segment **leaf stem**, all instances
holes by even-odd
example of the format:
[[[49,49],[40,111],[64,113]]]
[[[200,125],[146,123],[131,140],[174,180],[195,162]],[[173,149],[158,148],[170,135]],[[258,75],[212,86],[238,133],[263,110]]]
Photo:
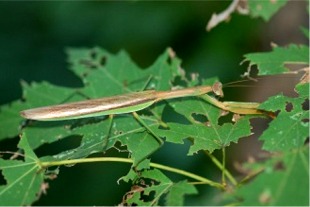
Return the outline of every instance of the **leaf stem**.
[[[129,163],[133,163],[133,160],[129,158],[111,157],[95,157],[93,158],[73,159],[69,160],[53,161],[40,162],[40,164],[41,168],[45,168],[53,166],[68,165],[78,164],[80,163],[101,162],[118,162]],[[222,189],[225,187],[221,184],[210,180],[201,176],[182,170],[164,165],[163,165],[156,163],[150,163],[150,166],[155,168],[160,169],[167,171],[176,173],[193,179],[198,181],[200,181],[193,184],[206,184]]]
[[[215,165],[220,169],[221,169],[226,176],[232,184],[236,186],[237,184],[238,186],[238,183],[228,170],[220,163],[216,157],[209,153],[210,152],[205,151],[205,154],[207,154]]]
[[[226,185],[226,180],[224,170],[225,172],[226,166],[226,151],[225,149],[227,148],[222,148],[222,167],[223,165],[222,174],[222,183],[225,187]]]

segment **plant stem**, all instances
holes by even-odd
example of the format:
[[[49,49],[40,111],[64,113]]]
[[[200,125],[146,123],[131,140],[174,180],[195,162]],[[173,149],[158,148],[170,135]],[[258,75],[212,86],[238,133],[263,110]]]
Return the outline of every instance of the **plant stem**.
[[[205,150],[205,154],[207,154],[215,165],[220,169],[222,170],[224,174],[225,174],[232,184],[236,186],[237,184],[238,186],[238,183],[231,174],[218,160],[218,159],[211,154],[206,151]]]
[[[129,158],[109,157],[97,157],[93,158],[73,159],[72,160],[52,161],[41,162],[39,163],[42,168],[45,168],[53,166],[68,165],[76,164],[80,163],[101,162],[116,162],[133,163],[133,160]],[[224,190],[224,186],[222,184],[215,182],[203,177],[186,171],[171,167],[155,163],[150,163],[150,166],[155,168],[160,169],[167,171],[176,173],[193,179],[199,181],[199,183],[194,183],[197,184],[207,184]]]
[[[225,148],[222,148],[222,167],[223,165],[222,174],[222,183],[225,187],[226,185],[226,180],[224,170],[225,172],[226,166],[226,152]]]

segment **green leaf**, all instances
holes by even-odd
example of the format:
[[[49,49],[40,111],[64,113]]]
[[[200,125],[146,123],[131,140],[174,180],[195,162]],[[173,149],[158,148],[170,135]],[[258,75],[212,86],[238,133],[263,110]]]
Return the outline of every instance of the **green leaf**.
[[[20,131],[21,125],[23,125],[23,120],[26,120],[21,117],[19,112],[25,109],[41,106],[59,103],[66,101],[73,101],[80,100],[81,97],[78,98],[78,94],[73,93],[77,90],[52,85],[46,82],[38,83],[33,83],[29,86],[26,82],[22,82],[23,92],[23,96],[26,102],[19,101],[15,101],[10,104],[4,105],[0,107],[0,128],[6,130],[0,130],[0,140],[10,137],[13,137],[18,135]]]
[[[241,187],[236,194],[238,198],[244,200],[240,205],[247,206],[259,206],[263,205],[274,206],[309,206],[309,148],[305,146],[302,150],[284,153],[281,157],[276,157],[266,163],[265,164],[265,170],[255,178],[252,182]]]
[[[174,183],[160,171],[156,169],[152,170],[146,170],[142,172],[138,178],[135,183],[135,189],[128,193],[127,199],[125,200],[127,205],[136,205],[151,206],[158,205],[158,203],[162,197],[165,197],[166,203],[168,205],[183,205],[184,197],[187,194],[196,194],[197,192],[194,186],[185,181],[181,181],[177,183]]]
[[[189,194],[196,194],[198,193],[195,187],[187,182],[185,181],[181,181],[179,182],[174,184],[170,189],[166,197],[166,205],[169,206],[180,206],[184,205],[184,195]]]
[[[85,87],[82,91],[84,94],[92,98],[101,97],[143,90],[145,86],[157,89],[158,90],[166,90],[171,88],[171,82],[174,76],[178,75],[177,65],[178,67],[181,61],[177,58],[171,58],[169,54],[169,50],[159,57],[153,65],[143,71],[132,61],[127,53],[123,51],[113,55],[99,48],[94,48],[92,49],[71,49],[67,50],[69,57],[69,62],[71,65],[71,69],[83,80]]]
[[[255,1],[249,0],[251,1],[247,1],[249,8],[251,17],[261,17],[266,21],[267,21],[282,7],[287,3],[287,0],[269,0],[259,1]]]
[[[11,138],[17,136],[19,133],[20,129],[19,125],[22,123],[23,119],[19,114],[19,110],[20,111],[25,108],[24,104],[20,101],[14,101],[14,102],[4,105],[0,107],[0,128],[3,130],[0,130],[0,140],[7,138]]]
[[[301,30],[304,35],[309,39],[309,32],[310,32],[308,28],[302,27],[301,26]]]
[[[72,134],[82,136],[82,140],[80,146],[76,148],[69,150],[53,156],[56,159],[74,159],[79,158],[86,157],[92,153],[103,152],[113,147],[116,142],[118,141],[127,146],[127,150],[131,153],[131,156],[134,161],[134,165],[143,159],[152,152],[159,148],[160,146],[156,139],[146,131],[146,129],[137,122],[132,115],[128,114],[126,115],[116,116],[112,120],[106,119],[100,122],[87,124],[72,130]],[[150,126],[154,125],[159,126],[155,121],[152,123],[145,120]],[[111,127],[111,131],[109,131]]]
[[[46,82],[38,83],[33,82],[30,86],[23,81],[23,94],[25,101],[23,109],[28,108],[40,107],[42,106],[58,104],[68,101],[76,101],[80,100],[84,98],[80,94],[76,93],[76,89],[69,88],[57,86],[51,84]],[[34,121],[29,123],[27,127],[23,130],[27,137],[30,137],[29,142],[30,146],[35,149],[42,145],[42,144],[55,142],[71,134],[70,127],[75,121],[50,122],[46,122]],[[17,116],[20,117],[20,115]]]
[[[287,97],[281,94],[269,98],[268,100],[261,104],[259,108],[268,111],[274,111],[280,110],[280,112],[276,118],[270,123],[268,129],[265,130],[259,139],[264,141],[263,149],[270,151],[279,151],[292,149],[302,147],[309,136],[309,110],[303,109],[303,104],[309,100],[309,83],[305,84],[301,84],[297,85],[296,89],[299,95],[297,98],[293,98]]]
[[[134,181],[137,179],[137,171],[139,171],[145,169],[150,169],[150,159],[147,159],[143,160],[143,161],[139,163],[139,165],[134,168],[131,168],[128,173],[124,176],[122,176],[119,180],[119,181],[122,180],[125,182]]]
[[[166,141],[183,144],[183,139],[188,138],[193,139],[193,144],[190,148],[189,155],[191,155],[201,150],[207,150],[211,152],[216,149],[220,149],[230,145],[231,142],[237,142],[240,138],[248,136],[251,134],[251,128],[249,120],[249,117],[246,116],[240,119],[235,123],[225,123],[219,126],[219,119],[221,116],[221,110],[210,104],[202,100],[193,98],[187,98],[185,99],[180,99],[169,102],[171,106],[175,109],[175,111],[183,115],[191,121],[191,124],[186,125],[178,123],[168,123],[169,129],[158,129],[156,132],[161,136],[166,138]],[[196,114],[201,115],[206,117],[207,121],[203,123],[196,120],[192,117]]]
[[[44,176],[44,171],[40,171],[39,160],[33,152],[28,144],[27,137],[24,136],[21,140],[18,146],[25,151],[24,157],[24,161],[20,160],[5,160],[0,157],[0,169],[6,181],[6,185],[0,185],[0,206],[22,206],[31,205],[34,201],[38,199],[41,189],[40,189],[43,182]]]
[[[272,52],[254,53],[246,54],[243,62],[250,61],[250,66],[257,65],[258,69],[258,75],[267,75],[280,74],[284,73],[289,72],[289,68],[284,65],[287,64],[309,64],[309,47],[305,45],[299,45],[301,46],[294,45],[290,45],[286,48],[278,47],[274,47]]]
[[[23,98],[25,99],[25,103],[27,107],[39,107],[49,105],[60,104],[60,103],[77,101],[83,99],[84,97],[77,93],[76,94],[77,89],[68,88],[66,87],[56,86],[44,81],[40,83],[33,82],[29,86],[26,82],[22,82],[23,92]]]
[[[68,60],[71,66],[71,70],[83,80],[85,87],[78,89],[73,89],[55,86],[44,82],[40,84],[35,83],[30,85],[24,84],[24,96],[28,108],[40,106],[56,104],[80,100],[86,97],[96,98],[142,90],[146,88],[150,88],[160,90],[166,90],[172,88],[171,83],[175,77],[180,74],[179,68],[180,60],[171,56],[171,51],[168,50],[158,58],[154,64],[145,70],[142,70],[132,62],[127,53],[122,51],[115,55],[113,55],[99,48],[92,49],[71,49],[67,50],[69,56]],[[158,149],[159,145],[152,135],[130,114],[115,116],[112,121],[106,117],[93,118],[69,121],[55,122],[33,122],[23,131],[27,136],[32,138],[30,144],[33,149],[37,148],[45,143],[52,143],[61,139],[65,139],[71,135],[81,137],[81,144],[76,148],[65,151],[53,156],[54,159],[70,159],[86,157],[92,153],[103,152],[111,148],[117,142],[127,146],[127,149],[131,154],[135,164],[143,159],[151,153]],[[158,127],[160,121],[151,114],[143,118],[146,123],[151,127]],[[160,118],[163,108],[162,103],[151,107],[152,113]]]

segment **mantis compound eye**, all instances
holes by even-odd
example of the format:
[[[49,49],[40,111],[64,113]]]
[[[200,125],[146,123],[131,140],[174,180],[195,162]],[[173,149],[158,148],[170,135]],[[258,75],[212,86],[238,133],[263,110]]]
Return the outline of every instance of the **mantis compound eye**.
[[[218,96],[223,97],[224,96],[222,88],[222,83],[220,82],[215,82],[212,87],[212,89],[215,95],[216,94]]]

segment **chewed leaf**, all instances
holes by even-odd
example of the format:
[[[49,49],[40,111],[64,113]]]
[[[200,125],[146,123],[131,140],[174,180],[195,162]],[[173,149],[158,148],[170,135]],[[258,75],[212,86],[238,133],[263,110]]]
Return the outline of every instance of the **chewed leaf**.
[[[175,57],[171,57],[169,50],[159,57],[154,64],[145,70],[140,68],[132,61],[127,53],[123,51],[113,55],[99,48],[94,48],[92,49],[79,49],[81,50],[73,49],[67,50],[69,57],[69,61],[71,64],[71,69],[83,80],[85,87],[82,92],[92,98],[102,97],[107,96],[137,91],[145,90],[145,87],[160,90],[166,90],[171,88],[171,82],[176,75],[178,75],[177,69],[180,63],[179,59]]]
[[[191,155],[201,150],[207,150],[211,152],[216,149],[220,149],[224,147],[229,146],[231,142],[237,142],[240,138],[245,137],[251,135],[251,128],[249,120],[249,117],[245,116],[246,117],[241,118],[235,123],[224,123],[223,125],[219,125],[218,118],[219,120],[221,114],[221,110],[214,106],[201,100],[197,99],[184,99],[182,100],[178,100],[171,102],[171,106],[175,109],[175,111],[191,119],[193,114],[200,114],[206,116],[207,120],[205,123],[198,122],[194,120],[190,121],[193,123],[188,125],[177,123],[168,123],[169,129],[158,129],[157,131],[160,136],[165,137],[167,141],[175,143],[183,143],[183,139],[189,138],[193,138],[193,144],[190,148],[189,153]]]
[[[187,194],[196,194],[197,192],[194,186],[190,184],[185,181],[183,181],[176,183],[173,182],[160,171],[156,169],[152,170],[146,170],[141,173],[134,184],[135,184],[130,192],[127,193],[124,200],[122,204],[131,205],[154,206],[158,205],[158,202],[164,197],[167,205],[183,205],[184,197]]]
[[[243,118],[239,119],[237,123],[226,123],[221,126],[208,126],[199,124],[187,125],[180,124],[176,123],[169,123],[169,130],[159,130],[157,133],[166,138],[167,141],[175,143],[183,143],[183,139],[189,138],[193,138],[193,144],[190,148],[189,155],[191,155],[201,150],[207,150],[212,152],[216,149],[221,149],[230,145],[231,142],[237,143],[239,139],[251,135],[251,128],[249,120],[246,116]]]
[[[87,98],[93,98],[104,97],[119,94],[125,94],[129,92],[142,90],[150,88],[160,90],[169,90],[174,77],[180,75],[179,67],[180,61],[177,57],[173,56],[170,49],[169,49],[158,58],[153,65],[144,70],[140,68],[132,61],[127,53],[122,51],[114,55],[107,52],[99,48],[91,49],[68,49],[70,69],[78,75],[84,83],[85,87],[77,89],[55,86],[45,82],[41,83],[33,83],[30,85],[23,83],[25,104],[25,108],[30,108],[42,106],[58,104],[82,100]],[[45,122],[32,122],[24,129],[24,133],[31,138],[29,143],[32,148],[35,149],[46,143],[49,144],[66,138],[70,136],[77,136],[81,138],[80,146],[79,147],[64,151],[54,156],[55,159],[69,159],[86,157],[92,153],[103,152],[112,147],[117,142],[127,146],[128,151],[130,152],[135,163],[143,158],[158,147],[158,143],[154,142],[154,137],[130,115],[125,115],[115,116],[112,122],[106,117],[83,119],[69,121]],[[163,106],[152,106],[152,113],[160,117],[162,112]],[[149,113],[150,127],[158,127],[157,119]]]
[[[285,64],[309,64],[309,47],[305,45],[299,45],[301,46],[294,45],[290,45],[286,48],[278,47],[274,47],[272,52],[255,53],[245,54],[245,61],[250,61],[250,66],[257,65],[258,69],[258,75],[267,75],[280,74],[284,73],[289,72],[289,68]]]
[[[169,206],[180,206],[184,205],[184,196],[187,194],[196,194],[198,193],[195,187],[191,184],[185,181],[181,181],[179,182],[174,184],[170,189],[166,197],[166,205]]]
[[[113,147],[116,142],[119,142],[123,145],[127,145],[127,151],[131,153],[131,157],[134,161],[134,165],[136,164],[152,152],[158,149],[159,145],[157,141],[147,132],[145,128],[138,123],[130,114],[127,115],[117,116],[112,119],[107,119],[103,121],[95,123],[90,123],[74,129],[71,132],[71,133],[82,137],[81,143],[79,147],[58,154],[53,156],[56,159],[74,159],[86,157],[91,154],[99,152],[104,152],[109,149]],[[150,127],[154,126],[158,126],[155,119],[153,122],[148,122]]]
[[[268,21],[280,8],[286,4],[287,0],[275,1],[277,0],[266,0],[262,1],[247,1],[249,8],[251,17],[261,17],[266,21]]]
[[[0,185],[0,206],[27,206],[32,204],[36,200],[37,200],[40,194],[40,188],[43,183],[44,175],[44,171],[40,171],[39,161],[31,149],[27,141],[27,137],[24,136],[19,143],[19,147],[25,151],[24,157],[25,155],[24,161],[20,160],[5,160],[0,158],[0,169],[6,181],[6,185]]]
[[[287,150],[291,149],[298,148],[304,145],[305,140],[309,137],[309,109],[304,107],[309,100],[309,83],[307,84],[301,84],[297,85],[297,92],[299,93],[299,97],[295,98],[287,97],[283,95],[277,95],[270,98],[267,101],[260,105],[260,108],[269,111],[275,111],[280,109],[280,113],[278,115],[269,125],[268,129],[264,131],[260,139],[264,141],[263,149],[270,151]]]
[[[81,99],[77,94],[74,95],[75,90],[63,87],[55,86],[50,84],[46,82],[38,83],[33,83],[29,85],[24,82],[22,82],[23,91],[23,95],[25,100],[24,102],[20,101],[16,101],[12,103],[7,105],[1,106],[0,111],[0,128],[7,130],[0,130],[0,139],[17,136],[19,132],[24,119],[20,115],[20,111],[31,108],[36,107],[49,105],[59,103],[65,101],[73,101]]]
[[[27,83],[23,82],[22,81],[23,93],[23,98],[25,99],[25,103],[27,107],[39,107],[56,104],[60,104],[66,102],[71,102],[80,100],[84,98],[84,97],[77,93],[76,94],[77,89],[70,88],[66,87],[57,86],[44,81],[45,82],[38,83],[34,82],[29,85]]]

